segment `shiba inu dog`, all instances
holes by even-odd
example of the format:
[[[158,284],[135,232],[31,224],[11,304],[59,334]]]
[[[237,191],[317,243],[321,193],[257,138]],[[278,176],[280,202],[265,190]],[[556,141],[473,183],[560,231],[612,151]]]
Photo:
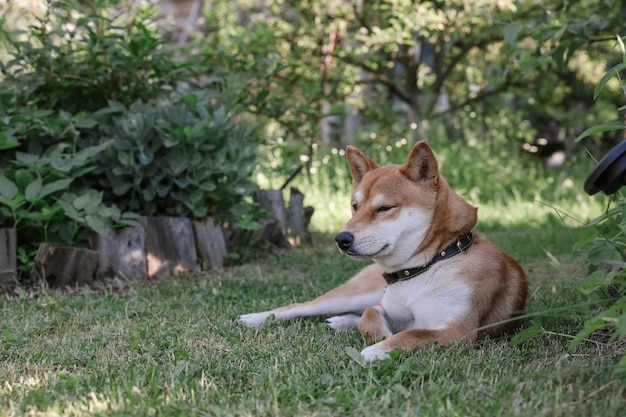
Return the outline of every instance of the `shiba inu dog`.
[[[415,144],[405,164],[380,166],[355,147],[347,146],[346,155],[353,180],[352,217],[335,238],[340,251],[351,258],[373,260],[374,264],[368,266],[345,283],[311,301],[289,305],[264,312],[241,315],[239,321],[251,327],[259,327],[270,316],[276,322],[307,316],[328,315],[327,323],[335,330],[358,328],[370,345],[360,353],[369,360],[386,358],[395,349],[416,350],[428,343],[450,344],[459,341],[474,342],[480,334],[497,336],[512,332],[519,324],[515,319],[524,309],[528,288],[524,271],[517,262],[482,235],[471,231],[477,223],[477,210],[454,192],[440,174],[435,157],[426,141]]]

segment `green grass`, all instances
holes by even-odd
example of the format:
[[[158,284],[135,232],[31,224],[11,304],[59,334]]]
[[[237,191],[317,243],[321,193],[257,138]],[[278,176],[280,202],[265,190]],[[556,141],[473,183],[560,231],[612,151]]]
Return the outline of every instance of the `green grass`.
[[[528,416],[618,416],[624,410],[624,384],[613,368],[624,347],[601,340],[586,342],[571,353],[566,347],[582,320],[575,305],[588,302],[575,288],[576,265],[568,264],[568,252],[579,231],[554,221],[509,230],[486,220],[483,231],[508,250],[519,253],[530,276],[532,296],[528,308],[529,313],[556,310],[544,320],[545,333],[514,347],[505,340],[482,340],[473,346],[429,347],[417,353],[402,353],[393,359],[364,365],[355,353],[365,345],[357,331],[333,333],[319,317],[253,330],[235,324],[236,315],[310,298],[333,287],[364,265],[340,256],[332,246],[332,234],[316,233],[313,247],[281,252],[260,261],[228,269],[222,273],[206,273],[147,283],[113,283],[96,290],[31,290],[0,300],[0,405],[0,415],[101,415],[138,416],[248,415],[481,416],[515,415]],[[545,248],[551,248],[552,262],[546,255]]]
[[[584,266],[570,261],[572,247],[582,232],[580,223],[602,212],[606,200],[573,193],[571,198],[540,199],[511,195],[493,199],[493,204],[469,200],[480,207],[478,229],[521,261],[528,274],[531,287],[527,326],[540,322],[545,331],[520,344],[511,345],[508,340],[481,340],[474,345],[430,346],[416,353],[399,353],[389,360],[363,364],[357,352],[365,346],[358,330],[336,333],[327,328],[323,318],[303,319],[253,330],[236,324],[238,314],[263,310],[292,302],[307,300],[337,285],[365,265],[342,257],[333,246],[333,234],[348,217],[348,197],[344,194],[329,194],[313,187],[304,188],[308,204],[315,204],[313,245],[288,251],[280,251],[218,273],[210,272],[182,276],[157,282],[112,282],[95,289],[52,290],[31,288],[0,297],[0,416],[93,416],[341,416],[620,416],[626,407],[624,376],[616,373],[616,363],[624,353],[624,342],[611,342],[600,333],[571,351],[567,348],[586,316],[606,303],[602,294],[583,295],[576,287],[586,272]]]

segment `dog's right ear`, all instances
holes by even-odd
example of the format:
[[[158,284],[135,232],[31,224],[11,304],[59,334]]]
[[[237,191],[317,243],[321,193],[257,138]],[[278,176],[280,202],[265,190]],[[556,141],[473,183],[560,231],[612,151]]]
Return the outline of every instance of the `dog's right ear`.
[[[362,179],[366,173],[379,167],[378,165],[360,150],[355,147],[351,146],[347,146],[346,151],[346,156],[353,180],[353,185],[356,186]]]

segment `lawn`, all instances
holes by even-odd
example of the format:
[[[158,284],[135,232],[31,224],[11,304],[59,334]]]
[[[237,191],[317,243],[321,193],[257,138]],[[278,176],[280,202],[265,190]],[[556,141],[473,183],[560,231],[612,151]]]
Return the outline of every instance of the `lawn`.
[[[511,344],[509,340],[481,340],[474,345],[430,346],[416,353],[398,353],[388,360],[364,363],[357,353],[365,346],[358,331],[332,332],[319,317],[252,329],[236,324],[238,314],[263,310],[295,301],[304,301],[337,285],[364,265],[341,256],[333,246],[333,233],[347,216],[347,195],[330,196],[311,192],[307,196],[317,203],[312,244],[294,250],[275,250],[250,262],[219,272],[202,272],[149,283],[114,281],[89,289],[54,290],[43,288],[26,288],[0,299],[0,416],[114,415],[121,416],[504,416],[619,416],[626,410],[624,375],[617,374],[615,366],[624,351],[624,342],[610,342],[600,333],[570,351],[567,346],[582,324],[582,314],[605,303],[602,294],[583,295],[576,287],[586,268],[571,261],[572,248],[583,229],[567,215],[583,220],[603,205],[583,200],[569,200],[567,214],[539,202],[524,198],[480,207],[478,229],[520,260],[529,275],[531,294],[527,309],[527,326],[542,326],[544,331],[521,344]]]

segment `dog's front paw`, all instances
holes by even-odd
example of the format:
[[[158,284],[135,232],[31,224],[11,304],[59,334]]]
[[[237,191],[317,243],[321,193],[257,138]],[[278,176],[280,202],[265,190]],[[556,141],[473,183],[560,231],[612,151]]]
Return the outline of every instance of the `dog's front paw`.
[[[360,316],[355,314],[345,314],[347,315],[336,316],[326,319],[326,323],[334,330],[346,330],[350,329],[357,328],[360,320]]]
[[[365,360],[371,361],[376,360],[380,360],[390,358],[390,356],[387,351],[380,346],[380,344],[375,344],[362,350],[361,354]]]
[[[267,319],[272,315],[268,312],[262,312],[260,313],[253,313],[240,315],[237,321],[240,323],[244,324],[249,327],[257,328],[264,324]]]

